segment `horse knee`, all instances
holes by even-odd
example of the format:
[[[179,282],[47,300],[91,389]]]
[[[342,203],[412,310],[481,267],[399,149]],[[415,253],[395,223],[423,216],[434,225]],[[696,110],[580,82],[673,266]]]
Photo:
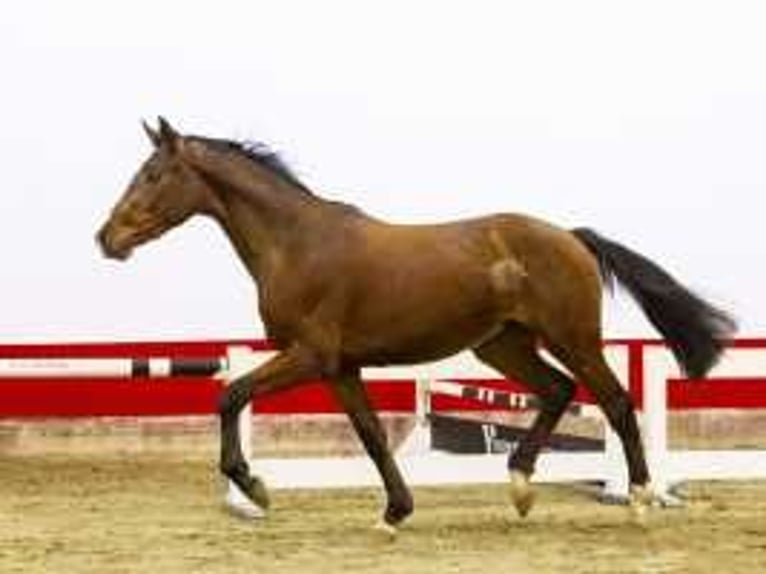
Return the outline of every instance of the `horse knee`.
[[[567,379],[562,379],[555,387],[553,393],[555,402],[558,406],[565,407],[573,400],[577,386],[571,381]]]
[[[220,397],[218,401],[217,410],[220,417],[224,417],[232,412],[234,404],[232,398],[231,394],[226,389]]]
[[[247,403],[250,399],[249,383],[244,380],[239,380],[231,384],[225,389],[218,402],[217,411],[222,418],[229,416],[236,415]]]
[[[541,396],[546,410],[556,413],[563,411],[573,399],[576,391],[576,385],[570,380],[562,378],[547,388],[545,393]]]

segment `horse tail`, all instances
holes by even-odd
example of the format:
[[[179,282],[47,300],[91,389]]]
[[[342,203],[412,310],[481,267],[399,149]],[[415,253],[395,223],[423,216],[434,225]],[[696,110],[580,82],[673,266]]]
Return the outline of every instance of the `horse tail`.
[[[682,285],[658,265],[647,258],[586,228],[578,228],[571,231],[584,244],[597,260],[604,285],[612,291],[615,279],[622,284],[637,302],[653,325],[663,336],[686,375],[692,378],[702,377],[714,366],[722,352],[725,340],[732,338],[737,328],[734,318],[700,298]]]

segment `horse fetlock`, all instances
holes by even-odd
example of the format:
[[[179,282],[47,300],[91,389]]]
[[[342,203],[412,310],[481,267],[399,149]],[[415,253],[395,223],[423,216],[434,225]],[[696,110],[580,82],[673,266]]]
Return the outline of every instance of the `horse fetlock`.
[[[235,482],[237,482],[249,476],[249,469],[247,463],[243,460],[233,460],[223,456],[219,464],[219,469],[221,473]]]

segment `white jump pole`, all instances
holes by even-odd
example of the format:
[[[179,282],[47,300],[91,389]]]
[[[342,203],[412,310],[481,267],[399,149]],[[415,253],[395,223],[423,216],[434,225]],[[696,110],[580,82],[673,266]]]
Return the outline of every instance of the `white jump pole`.
[[[668,438],[668,408],[667,403],[668,379],[681,377],[680,370],[670,350],[663,346],[643,348],[644,376],[644,414],[643,437],[647,462],[655,495],[663,504],[673,505],[681,502],[670,494],[667,474]]]
[[[602,495],[605,500],[626,500],[629,493],[629,481],[623,448],[619,437],[613,430],[604,416],[600,414],[604,424],[604,434],[605,446],[604,459],[605,463],[604,472],[604,485]],[[630,366],[630,353],[627,345],[613,345],[605,348],[605,357],[610,367],[617,377],[624,388],[629,388]]]
[[[196,376],[222,378],[227,367],[225,358],[200,359],[192,358],[173,359],[166,357],[154,357],[145,359],[125,358],[6,358],[0,359],[0,378],[31,379],[45,378],[49,379],[98,378],[168,377],[173,376]]]

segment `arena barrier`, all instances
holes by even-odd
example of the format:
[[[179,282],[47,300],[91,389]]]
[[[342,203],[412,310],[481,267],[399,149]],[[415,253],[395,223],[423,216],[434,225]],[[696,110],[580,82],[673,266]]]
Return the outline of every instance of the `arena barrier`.
[[[708,479],[766,479],[766,450],[709,450],[677,451],[668,449],[667,415],[669,408],[766,408],[766,341],[737,341],[708,378],[697,382],[682,379],[668,349],[654,341],[617,341],[607,345],[607,358],[623,384],[629,388],[642,412],[642,424],[648,462],[656,486],[669,503],[675,500],[668,494],[674,484],[687,480]],[[481,381],[497,381],[497,374],[472,361],[452,360],[423,366],[365,370],[365,379],[410,385],[414,400],[394,405],[394,411],[414,410],[416,422],[412,432],[396,453],[404,475],[414,486],[506,482],[506,454],[451,454],[433,450],[433,404],[445,396],[488,403],[495,407],[526,409],[534,406],[534,399],[526,393],[476,387]],[[214,397],[220,393],[220,382],[210,385],[211,380],[230,381],[256,368],[271,352],[267,343],[240,344],[229,346],[218,344],[219,356],[168,357],[145,355],[141,358],[67,357],[63,348],[53,357],[31,357],[29,348],[0,347],[0,378],[18,392],[34,392],[34,381],[85,381],[104,389],[104,380],[139,380],[156,387],[165,377],[183,381],[190,389],[204,387],[198,381],[208,384],[205,398],[191,412],[208,413],[214,412]],[[376,469],[366,456],[338,458],[253,459],[253,467],[273,488],[324,488],[380,485]],[[546,482],[600,481],[609,497],[623,497],[627,491],[626,469],[618,439],[607,428],[602,450],[553,451],[542,453],[534,480]],[[226,497],[231,506],[250,515],[258,515],[231,486]],[[252,419],[251,410],[244,411],[241,420],[244,452],[252,453],[249,442]],[[572,413],[598,416],[586,394],[579,393]],[[0,406],[0,416],[25,416],[25,410],[12,401]],[[162,414],[181,414],[175,410]],[[387,407],[372,401],[385,411]]]

